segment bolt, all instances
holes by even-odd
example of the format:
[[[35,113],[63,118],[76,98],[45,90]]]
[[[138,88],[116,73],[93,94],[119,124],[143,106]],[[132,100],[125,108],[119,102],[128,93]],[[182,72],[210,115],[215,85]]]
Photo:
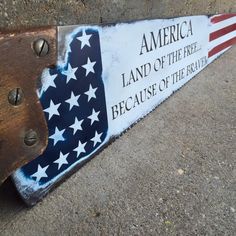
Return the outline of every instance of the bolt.
[[[26,132],[24,140],[24,143],[28,146],[33,146],[38,141],[38,137],[37,133],[33,130],[28,130],[30,131]]]
[[[46,56],[49,52],[49,46],[48,42],[44,39],[39,39],[35,41],[33,45],[33,48],[37,56],[40,57]]]
[[[11,90],[8,95],[8,100],[11,105],[16,106],[20,105],[22,103],[23,99],[23,92],[21,88],[16,88],[12,90]]]

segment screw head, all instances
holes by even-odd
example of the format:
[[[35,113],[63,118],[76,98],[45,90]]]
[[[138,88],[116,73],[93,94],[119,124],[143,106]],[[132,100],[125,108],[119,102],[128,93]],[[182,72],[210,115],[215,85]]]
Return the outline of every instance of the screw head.
[[[49,43],[44,39],[39,39],[35,41],[33,45],[33,48],[37,56],[40,57],[46,56],[49,52]]]
[[[37,135],[36,131],[32,130],[28,130],[30,131],[27,131],[25,135],[24,142],[27,146],[32,146],[37,143],[38,139],[38,135]]]
[[[20,105],[22,103],[23,99],[23,92],[21,88],[16,88],[12,90],[11,90],[8,95],[8,100],[11,105],[16,106]]]

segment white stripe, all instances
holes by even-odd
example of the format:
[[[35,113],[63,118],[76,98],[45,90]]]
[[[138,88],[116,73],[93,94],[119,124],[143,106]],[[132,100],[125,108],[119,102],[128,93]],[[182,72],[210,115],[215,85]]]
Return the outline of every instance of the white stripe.
[[[210,42],[209,43],[208,49],[209,51],[215,47],[235,37],[236,37],[236,31],[234,31],[232,32],[227,34],[214,40]]]
[[[214,23],[210,23],[212,24],[210,28],[210,33],[214,32],[221,29],[233,24],[236,23],[236,16],[231,18],[230,18],[226,20],[220,21],[222,22]]]

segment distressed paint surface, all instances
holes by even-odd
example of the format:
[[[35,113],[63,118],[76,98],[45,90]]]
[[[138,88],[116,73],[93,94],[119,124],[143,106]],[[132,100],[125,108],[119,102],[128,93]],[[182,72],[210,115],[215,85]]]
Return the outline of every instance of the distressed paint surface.
[[[52,136],[56,133],[55,127],[61,126],[57,131],[64,130],[60,137],[56,139],[49,138],[48,150],[40,157],[26,166],[16,171],[13,178],[22,197],[28,204],[33,204],[45,195],[52,186],[59,181],[68,173],[90,158],[114,137],[119,135],[133,124],[146,115],[174,92],[181,87],[233,44],[235,39],[235,32],[234,27],[226,33],[217,31],[227,27],[236,21],[235,16],[225,17],[219,16],[210,17],[204,16],[198,16],[161,20],[150,20],[106,26],[76,26],[59,28],[59,44],[65,45],[58,60],[58,67],[53,71],[45,71],[43,75],[43,84],[39,94],[40,99],[45,110],[45,115],[48,122],[49,132]],[[83,104],[82,110],[72,107],[66,102],[70,97],[71,90],[78,97],[77,102]],[[103,115],[92,121],[89,117],[94,108],[89,104],[90,100],[95,101]],[[75,117],[88,123],[76,128],[82,133],[75,133],[71,126]],[[51,100],[56,104],[61,104],[56,109],[59,113],[50,117],[48,110]],[[75,77],[68,80],[68,69],[73,64],[78,66]],[[79,154],[75,150],[86,143],[83,152]],[[91,90],[96,88],[100,90],[99,95]],[[93,125],[94,121],[98,126],[94,129]],[[83,35],[83,40],[77,39]],[[97,80],[95,86],[92,80]],[[90,94],[88,89],[91,84]],[[82,103],[79,99],[85,99]]]

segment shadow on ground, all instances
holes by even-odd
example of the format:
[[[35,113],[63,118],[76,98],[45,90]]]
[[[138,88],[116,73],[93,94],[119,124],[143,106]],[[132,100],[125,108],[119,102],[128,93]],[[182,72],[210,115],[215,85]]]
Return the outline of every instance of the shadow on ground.
[[[16,190],[14,185],[11,180],[12,179],[8,179],[4,184],[0,186],[0,229],[2,228],[2,224],[4,224],[5,219],[9,219],[8,220],[21,210],[25,208],[25,204],[23,202],[20,198]]]

